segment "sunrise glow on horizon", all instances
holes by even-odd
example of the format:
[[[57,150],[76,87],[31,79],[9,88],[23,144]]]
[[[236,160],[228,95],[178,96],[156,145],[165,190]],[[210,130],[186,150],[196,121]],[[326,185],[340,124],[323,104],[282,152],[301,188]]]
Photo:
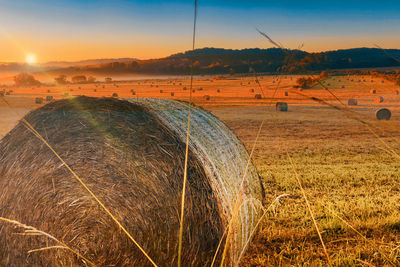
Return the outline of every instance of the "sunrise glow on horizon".
[[[38,63],[52,61],[71,61],[101,58],[131,58],[146,59],[163,57],[190,49],[193,13],[193,6],[191,2],[176,0],[167,3],[153,0],[145,2],[121,0],[113,1],[73,1],[59,0],[56,4],[51,0],[29,1],[25,0],[19,1],[3,0],[0,9],[3,13],[0,19],[0,61],[10,61],[27,62],[27,51],[34,51],[41,57],[35,59]],[[400,21],[395,12],[400,3],[388,0],[385,4],[366,1],[361,5],[356,1],[310,1],[300,4],[295,1],[289,0],[266,4],[262,1],[220,1],[199,1],[198,33],[196,47],[213,47],[234,49],[251,48],[268,48],[272,46],[256,32],[255,27],[263,30],[288,48],[294,49],[304,42],[303,50],[310,52],[343,49],[359,47],[373,47],[375,43],[384,48],[400,48],[400,31],[396,26]]]

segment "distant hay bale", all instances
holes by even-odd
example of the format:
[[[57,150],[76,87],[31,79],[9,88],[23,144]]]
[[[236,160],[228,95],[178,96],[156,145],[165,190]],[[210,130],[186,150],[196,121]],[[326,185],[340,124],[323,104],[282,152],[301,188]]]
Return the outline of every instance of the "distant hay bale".
[[[381,83],[384,83],[384,80],[382,80]]]
[[[183,86],[183,90],[187,90],[187,89],[186,85],[184,88]]]
[[[285,102],[277,102],[276,105],[276,111],[278,111],[287,112],[288,110],[288,104]]]
[[[204,89],[201,87],[199,87],[198,90],[201,91]]]
[[[161,90],[158,91],[161,93],[165,92],[161,89]]]
[[[46,96],[46,101],[49,102],[53,100],[53,96]]]
[[[8,91],[4,94],[9,95],[11,95],[11,93],[12,92]]]
[[[299,87],[297,90],[300,92],[303,91],[303,88]]]
[[[170,95],[173,96],[174,96],[174,92],[171,92]]]
[[[118,94],[117,93],[114,93],[113,92],[112,97],[117,98],[118,96]]]
[[[288,96],[289,95],[288,91],[285,91],[284,94],[284,96]]]
[[[97,92],[97,89],[96,88],[92,91]]]
[[[222,91],[219,89],[217,89],[217,93],[220,93]]]
[[[255,94],[255,99],[262,99],[262,98],[261,94]]]
[[[48,88],[47,93],[51,93],[51,90],[49,89]]]
[[[377,103],[382,103],[384,100],[382,96],[377,96],[376,98],[375,96],[374,102]]]
[[[186,143],[187,103],[163,99],[143,99],[124,101],[111,98],[77,97],[53,102],[28,114],[25,118],[48,142],[126,228],[156,263],[162,266],[175,265],[177,261],[180,199],[182,188]],[[17,220],[48,233],[62,241],[98,266],[150,266],[149,262],[137,248],[104,212],[97,203],[71,175],[49,149],[21,122],[0,141],[0,216]],[[263,189],[256,171],[244,147],[237,138],[224,124],[211,114],[199,108],[192,107],[188,165],[188,177],[183,238],[182,266],[210,266],[218,244],[229,224],[238,195],[241,203],[227,250],[229,263],[235,265],[262,213]],[[27,254],[28,250],[53,246],[52,240],[37,236],[18,236],[13,234],[21,231],[13,225],[1,223],[0,249],[0,266],[86,266],[83,262],[66,249],[49,249],[43,252]],[[242,181],[245,189],[240,194]],[[220,260],[221,252],[217,259],[217,265]]]
[[[204,100],[208,101],[209,99],[210,101],[210,96],[209,95],[205,95],[203,96]]]
[[[372,94],[376,94],[376,90],[375,89],[371,89],[373,90],[370,90],[371,95]]]
[[[395,95],[399,95],[399,91],[398,90],[394,90],[393,92]]]
[[[376,118],[379,120],[390,120],[391,116],[391,111],[389,109],[385,108],[381,108],[376,111]]]
[[[35,103],[38,104],[42,104],[43,102],[43,98],[41,97],[36,97],[35,99]]]
[[[348,99],[348,105],[350,106],[354,106],[358,105],[358,100],[356,99]]]
[[[340,88],[344,89],[345,87],[345,85],[341,85],[343,86]]]
[[[249,93],[254,93],[255,92],[255,88],[254,90],[253,88],[249,90],[251,92]]]
[[[133,90],[131,91],[132,95],[136,95],[136,92]]]

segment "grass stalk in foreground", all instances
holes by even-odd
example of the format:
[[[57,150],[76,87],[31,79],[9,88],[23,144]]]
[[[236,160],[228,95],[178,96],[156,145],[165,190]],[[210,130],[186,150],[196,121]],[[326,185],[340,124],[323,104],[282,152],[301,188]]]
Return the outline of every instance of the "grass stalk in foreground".
[[[183,188],[182,186],[181,200],[180,223],[179,233],[178,240],[178,267],[181,267],[182,249],[183,230],[184,222],[184,216],[185,198],[186,194],[187,174],[188,165],[189,149],[190,131],[191,111],[192,99],[193,77],[193,67],[194,63],[192,59],[191,69],[190,82],[189,102],[188,107],[187,133],[186,137],[185,160],[184,167]],[[197,12],[197,0],[194,0],[194,18],[193,25],[192,48],[192,52],[195,48],[196,34]]]

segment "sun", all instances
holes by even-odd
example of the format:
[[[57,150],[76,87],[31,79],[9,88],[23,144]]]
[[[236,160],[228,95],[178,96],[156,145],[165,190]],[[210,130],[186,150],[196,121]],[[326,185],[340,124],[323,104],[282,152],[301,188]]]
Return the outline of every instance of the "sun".
[[[36,62],[36,55],[34,54],[30,54],[32,53],[26,55],[26,63],[31,64],[35,64]]]

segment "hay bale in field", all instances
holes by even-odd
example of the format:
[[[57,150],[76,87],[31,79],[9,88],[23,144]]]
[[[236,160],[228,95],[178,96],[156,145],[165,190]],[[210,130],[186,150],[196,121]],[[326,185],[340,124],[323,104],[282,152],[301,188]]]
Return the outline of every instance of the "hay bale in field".
[[[384,83],[384,80],[382,80],[381,83]]]
[[[53,100],[53,96],[46,96],[46,101],[49,102]]]
[[[379,97],[375,97],[374,102],[377,103],[382,103],[384,100],[382,96],[377,96]]]
[[[204,100],[208,101],[209,99],[210,101],[210,96],[209,95],[205,95],[203,96]]]
[[[284,94],[284,96],[288,96],[289,95],[288,91],[285,91]]]
[[[56,101],[28,114],[25,118],[48,142],[126,228],[156,263],[164,266],[175,265],[177,261],[180,197],[182,186],[186,144],[187,103],[162,99],[140,99],[129,102],[110,98],[100,98],[79,97],[73,99]],[[0,141],[0,216],[14,219],[51,234],[99,266],[149,266],[149,262],[137,248],[104,212],[97,203],[70,174],[60,162],[22,122]],[[189,145],[187,194],[186,196],[182,262],[183,266],[209,266],[219,242],[228,226],[243,178],[245,190],[240,194],[241,204],[228,249],[228,261],[232,264],[238,263],[238,257],[262,213],[263,189],[256,171],[252,163],[246,168],[249,157],[244,147],[233,133],[213,115],[193,106]],[[13,234],[21,230],[0,221],[2,229],[0,237],[0,266],[85,266],[83,262],[65,249],[52,249],[27,255],[28,250],[56,245],[53,241],[39,236],[18,236]]]
[[[398,90],[394,90],[393,92],[395,95],[399,95],[399,91]]]
[[[136,95],[136,92],[133,90],[131,91],[132,95]]]
[[[117,98],[118,96],[118,94],[117,93],[114,93],[113,92],[112,97]]]
[[[51,90],[49,89],[48,88],[47,93],[51,93]]]
[[[170,95],[173,96],[174,96],[174,92],[171,92]]]
[[[255,94],[255,99],[262,99],[262,98],[261,94]]]
[[[36,97],[35,99],[35,103],[38,104],[42,104],[43,102],[43,98],[41,97]]]
[[[385,108],[381,108],[376,111],[376,118],[379,120],[390,120],[391,116],[391,111],[389,109]]]
[[[96,88],[92,91],[97,92],[97,89]]]
[[[4,94],[9,95],[11,95],[11,93],[12,92],[8,91]]]
[[[183,86],[183,90],[187,90],[187,89],[186,85],[184,88]]]
[[[370,90],[370,94],[376,94],[376,90],[375,89],[371,89],[373,90]]]
[[[341,85],[343,86],[340,88],[344,89],[345,87],[345,85]]]
[[[165,93],[164,92],[162,89],[158,91],[161,93]]]
[[[254,93],[255,92],[255,88],[254,90],[253,88],[249,90],[251,92],[249,93]]]
[[[303,91],[303,88],[299,87],[297,90],[300,92]]]
[[[222,91],[219,89],[217,89],[217,93],[220,93]]]
[[[199,87],[198,90],[201,91],[204,89],[201,87]]]
[[[348,105],[350,106],[354,106],[358,105],[358,100],[356,99],[348,99]]]
[[[277,102],[276,105],[276,111],[278,111],[287,112],[288,110],[288,104],[285,102]]]

